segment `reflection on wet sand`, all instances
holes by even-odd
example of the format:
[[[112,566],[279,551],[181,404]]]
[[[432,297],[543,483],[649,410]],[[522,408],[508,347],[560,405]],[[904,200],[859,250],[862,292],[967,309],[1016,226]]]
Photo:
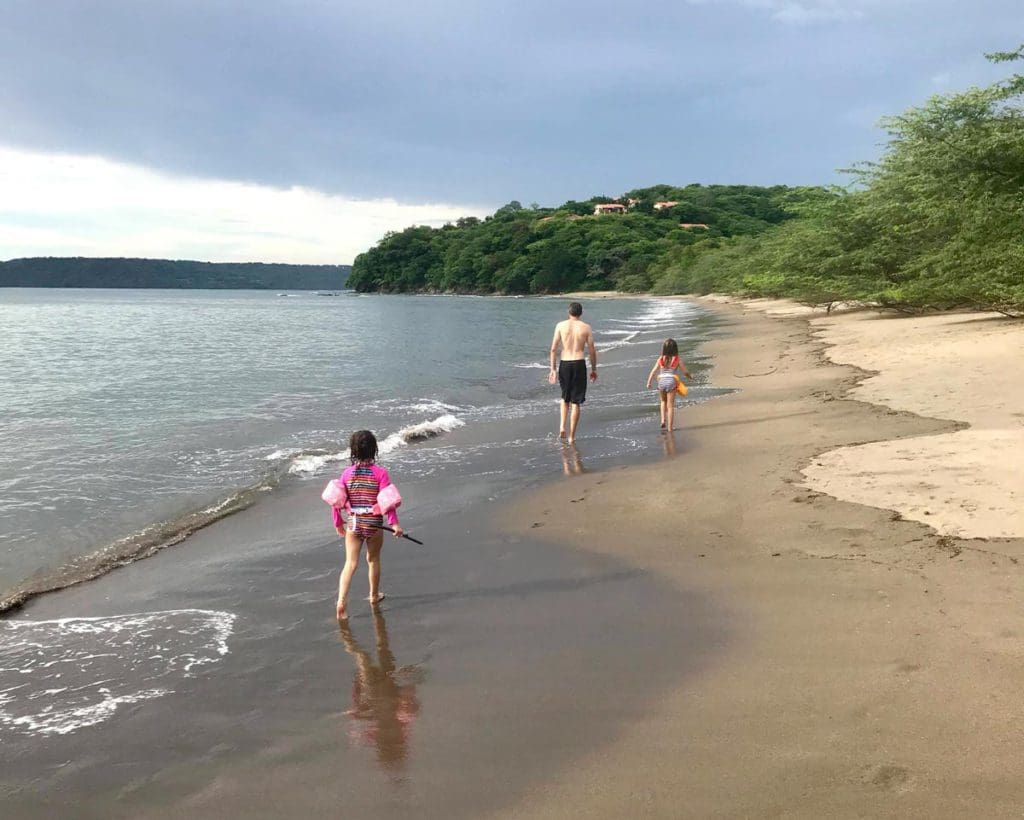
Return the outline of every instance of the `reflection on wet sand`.
[[[670,458],[675,456],[677,452],[676,432],[674,431],[664,431],[662,435],[662,440],[665,458]]]
[[[343,713],[352,719],[348,736],[359,745],[375,748],[378,762],[386,768],[402,766],[408,757],[411,726],[419,712],[420,705],[416,695],[416,685],[422,681],[422,671],[415,665],[397,668],[394,657],[390,649],[385,621],[380,611],[375,609],[373,616],[376,644],[376,662],[356,640],[348,623],[341,623],[339,627],[340,637],[346,650],[355,660],[352,688],[352,708]]]
[[[585,471],[580,454],[575,444],[569,443],[564,443],[561,448],[561,452],[564,474],[568,476],[583,474]]]

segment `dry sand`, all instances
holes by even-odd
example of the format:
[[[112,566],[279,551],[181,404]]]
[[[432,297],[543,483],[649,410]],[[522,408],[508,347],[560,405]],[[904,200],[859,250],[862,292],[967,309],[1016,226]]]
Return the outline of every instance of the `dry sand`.
[[[805,311],[780,304],[722,305],[735,319],[735,335],[714,343],[716,385],[738,387],[735,395],[683,411],[678,447],[687,454],[659,465],[588,475],[545,490],[507,512],[508,527],[542,527],[549,538],[618,556],[687,592],[708,595],[721,603],[737,635],[724,654],[707,659],[711,670],[686,682],[626,725],[615,742],[560,770],[509,812],[508,817],[1018,817],[1024,806],[1024,746],[1021,741],[1024,616],[1020,611],[1022,539],[959,540],[907,519],[924,491],[944,500],[952,511],[924,519],[961,532],[1019,532],[1019,511],[1009,508],[1019,453],[1019,419],[1004,372],[1019,364],[1021,325],[969,317],[894,322],[853,314],[809,321]],[[963,421],[977,425],[978,441],[1003,443],[982,470],[973,469],[960,429]],[[936,477],[934,459],[893,461],[939,439],[943,465],[958,464],[957,482]],[[844,497],[870,487],[876,507],[840,500],[800,485],[823,480],[819,463],[831,467],[829,491]],[[948,380],[977,382],[949,398]],[[716,628],[696,614],[686,629]]]
[[[804,471],[807,486],[842,499],[892,510],[906,518],[928,524],[942,534],[967,538],[1024,537],[1024,466],[1009,454],[1024,453],[1024,324],[993,313],[955,313],[908,318],[878,311],[846,308],[828,315],[822,310],[780,300],[736,300],[730,297],[714,297],[710,301],[737,305],[740,309],[775,316],[803,316],[808,318],[830,361],[852,365],[871,374],[848,393],[849,397],[922,416],[959,422],[961,430],[909,440],[875,442],[840,448],[819,455]]]
[[[812,487],[844,499],[895,510],[906,518],[929,524],[942,533],[969,538],[1024,537],[1024,339],[1024,322],[1011,322],[994,314],[949,315],[894,319],[869,312],[812,321],[819,337],[829,344],[828,359],[878,372],[850,393],[854,398],[925,416],[955,420],[970,426],[963,430],[909,441],[882,442],[835,450],[821,456],[805,472]]]

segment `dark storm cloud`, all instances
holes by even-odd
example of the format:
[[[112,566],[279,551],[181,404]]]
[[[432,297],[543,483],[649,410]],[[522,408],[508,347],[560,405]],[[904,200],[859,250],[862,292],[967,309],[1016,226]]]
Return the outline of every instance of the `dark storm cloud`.
[[[299,184],[348,195],[495,204],[514,198],[546,204],[658,182],[818,183],[836,180],[834,169],[875,155],[883,136],[873,125],[878,116],[923,101],[930,93],[990,80],[1008,71],[985,63],[981,52],[1014,48],[1021,35],[1019,0],[965,3],[942,0],[710,0],[702,2],[522,2],[504,5],[457,0],[428,3],[280,2],[97,2],[6,0],[0,20],[0,145],[94,154],[181,173],[290,185]]]

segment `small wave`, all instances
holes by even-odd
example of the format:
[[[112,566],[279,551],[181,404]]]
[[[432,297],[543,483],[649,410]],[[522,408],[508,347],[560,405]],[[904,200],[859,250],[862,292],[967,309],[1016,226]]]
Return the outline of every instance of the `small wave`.
[[[28,735],[65,735],[110,719],[121,706],[170,695],[182,679],[194,677],[202,667],[219,662],[229,652],[228,645],[236,615],[223,611],[184,609],[99,617],[0,622],[0,728]]]
[[[399,446],[429,439],[457,429],[465,425],[464,421],[451,414],[445,414],[435,419],[408,426],[387,437],[380,448],[383,453],[391,452]]]
[[[316,473],[329,464],[349,460],[349,449],[344,450],[339,452],[309,451],[302,452],[292,457],[288,472],[294,475]]]
[[[378,444],[378,456],[384,456],[406,445],[436,437],[466,425],[463,420],[452,414],[446,413],[434,419],[407,426],[388,436]],[[349,449],[337,452],[308,451],[293,457],[287,472],[295,475],[316,473],[329,464],[347,461],[349,457]]]
[[[550,364],[543,362],[532,362],[528,363],[513,364],[512,366],[516,368],[527,369],[544,369],[546,370],[550,368]]]

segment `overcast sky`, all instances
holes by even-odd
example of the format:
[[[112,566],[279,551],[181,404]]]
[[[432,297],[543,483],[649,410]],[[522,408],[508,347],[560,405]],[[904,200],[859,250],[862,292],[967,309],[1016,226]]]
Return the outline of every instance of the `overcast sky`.
[[[512,199],[550,205],[657,183],[817,184],[841,181],[835,169],[876,157],[884,138],[876,120],[941,92],[990,83],[1013,69],[986,63],[982,52],[1014,49],[1024,37],[1023,0],[560,0],[392,2],[220,0],[0,0],[0,260],[25,255],[133,255],[222,260],[348,262],[387,231],[413,224],[441,224],[461,214],[483,215]]]

